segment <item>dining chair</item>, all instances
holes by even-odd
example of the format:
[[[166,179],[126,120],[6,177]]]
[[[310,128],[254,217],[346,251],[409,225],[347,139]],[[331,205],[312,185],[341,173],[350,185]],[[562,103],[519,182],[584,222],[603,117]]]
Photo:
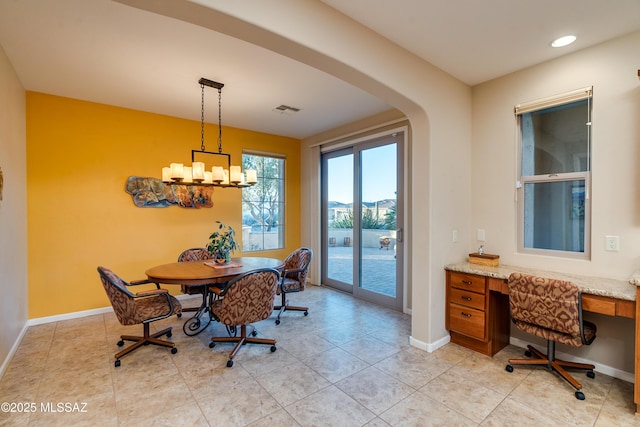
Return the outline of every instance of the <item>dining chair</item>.
[[[169,339],[172,334],[172,328],[168,327],[156,333],[150,334],[150,323],[159,320],[164,319],[181,312],[181,305],[179,301],[168,293],[167,289],[156,289],[132,293],[127,287],[152,283],[146,280],[127,282],[107,268],[100,266],[98,270],[102,283],[118,320],[123,326],[139,324],[143,324],[143,336],[122,335],[117,345],[122,348],[125,340],[134,342],[133,344],[115,354],[115,368],[121,365],[120,358],[144,345],[152,344],[171,348],[171,353],[176,355],[177,349],[174,342],[157,339],[165,334]]]
[[[509,301],[512,321],[519,330],[547,339],[547,355],[528,344],[525,356],[537,358],[517,359],[509,359],[506,371],[513,372],[513,365],[527,365],[544,366],[551,371],[555,371],[576,389],[575,395],[580,401],[585,399],[581,384],[568,373],[565,368],[587,370],[588,378],[594,378],[595,365],[560,360],[555,357],[556,342],[575,347],[591,344],[596,337],[596,324],[583,320],[582,311],[581,291],[578,286],[571,282],[517,273],[512,273],[508,279]]]
[[[217,337],[212,337],[209,347],[214,348],[217,342],[236,342],[236,345],[229,355],[226,367],[232,367],[234,363],[233,358],[244,344],[250,343],[270,345],[271,352],[276,352],[276,339],[265,339],[247,335],[247,325],[269,318],[273,311],[273,302],[281,273],[274,269],[268,268],[250,271],[229,281],[223,289],[212,287],[211,291],[222,297],[212,302],[211,309],[215,317],[223,324],[232,328],[240,327],[240,335]]]
[[[311,249],[305,247],[301,247],[292,252],[285,260],[282,266],[278,268],[281,273],[281,279],[276,293],[281,296],[281,304],[274,307],[274,310],[278,310],[278,314],[275,323],[279,326],[282,314],[286,311],[300,311],[304,312],[304,316],[308,315],[309,307],[293,306],[288,304],[287,294],[291,293],[304,291],[306,285],[308,274],[308,270],[312,257],[312,253]]]
[[[181,252],[178,258],[178,262],[185,262],[212,259],[212,257],[206,248],[191,248]],[[206,291],[207,285],[181,285],[181,291],[183,294],[194,295],[205,295]],[[183,312],[199,311],[201,307],[187,307],[183,308]]]

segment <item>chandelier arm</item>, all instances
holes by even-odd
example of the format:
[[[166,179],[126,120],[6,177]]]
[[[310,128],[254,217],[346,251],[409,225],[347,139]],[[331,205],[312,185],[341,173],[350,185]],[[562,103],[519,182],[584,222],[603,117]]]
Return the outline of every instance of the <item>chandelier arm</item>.
[[[222,88],[218,86],[218,120],[219,124],[218,145],[218,152],[222,154],[222,135],[221,114],[221,96]]]

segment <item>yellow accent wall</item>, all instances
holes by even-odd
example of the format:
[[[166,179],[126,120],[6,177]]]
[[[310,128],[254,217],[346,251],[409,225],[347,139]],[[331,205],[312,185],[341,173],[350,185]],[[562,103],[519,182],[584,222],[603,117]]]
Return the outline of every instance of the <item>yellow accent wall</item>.
[[[95,268],[100,265],[110,268],[126,280],[142,279],[146,269],[154,265],[176,261],[180,252],[187,248],[205,245],[217,219],[241,232],[241,190],[214,188],[212,208],[186,209],[175,206],[163,208],[137,208],[125,190],[126,179],[133,175],[160,177],[161,167],[173,161],[190,163],[191,149],[200,149],[200,122],[27,91],[27,194],[29,313],[31,319],[104,307],[109,304]],[[285,197],[286,245],[283,250],[247,253],[247,256],[268,256],[282,259],[300,244],[300,140],[223,126],[223,149],[232,155],[233,164],[239,164],[243,149],[286,155],[286,193]],[[216,151],[217,124],[206,124],[205,131],[207,151]]]

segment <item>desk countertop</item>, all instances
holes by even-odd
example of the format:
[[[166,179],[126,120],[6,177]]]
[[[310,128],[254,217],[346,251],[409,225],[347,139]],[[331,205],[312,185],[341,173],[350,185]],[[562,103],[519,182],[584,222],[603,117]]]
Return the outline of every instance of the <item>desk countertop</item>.
[[[580,287],[583,293],[615,298],[625,300],[635,301],[637,285],[640,285],[640,278],[627,281],[614,279],[570,274],[554,272],[530,268],[524,268],[515,266],[503,265],[496,267],[487,266],[465,262],[460,263],[445,265],[445,270],[478,275],[500,279],[507,279],[512,272],[516,272],[562,280],[571,281]]]

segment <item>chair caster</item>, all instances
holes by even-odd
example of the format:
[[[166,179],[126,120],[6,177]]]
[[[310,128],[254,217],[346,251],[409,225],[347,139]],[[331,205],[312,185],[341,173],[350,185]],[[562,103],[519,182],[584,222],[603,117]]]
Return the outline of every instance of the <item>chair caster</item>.
[[[506,364],[505,370],[510,373],[513,372],[514,369],[512,365],[508,364],[507,366]]]
[[[270,348],[271,353],[272,352],[275,352],[277,349],[278,348],[274,345],[273,344]]]
[[[176,354],[178,351],[179,350],[175,347],[174,346],[171,350],[171,354]]]
[[[214,348],[216,344],[214,343],[216,342],[210,342],[209,344],[209,348]]]
[[[172,332],[170,330],[168,333],[167,331],[166,337],[169,338],[172,336]]]
[[[178,313],[180,314],[177,314],[177,318],[180,319],[182,317],[182,313]]]
[[[585,400],[585,396],[583,392],[579,391],[576,391],[575,393],[575,397],[579,400]]]
[[[595,374],[592,370],[588,370],[586,374],[589,378],[593,379],[595,378]]]
[[[527,350],[524,353],[525,356],[528,357],[532,357],[533,355],[531,351]]]
[[[304,316],[308,316],[309,312],[308,314],[308,311],[304,311]]]
[[[279,325],[280,323],[280,319],[276,319],[275,322],[276,325]]]
[[[233,367],[234,363],[233,360],[232,361],[231,359],[227,361],[226,366],[230,368]]]
[[[124,340],[121,340],[117,342],[117,344],[120,348],[121,347],[124,345]]]
[[[254,337],[258,335],[258,334],[257,330],[254,329],[251,333],[252,336]]]
[[[121,365],[121,361],[118,359],[117,359],[114,364],[114,365],[116,368],[120,366]]]

